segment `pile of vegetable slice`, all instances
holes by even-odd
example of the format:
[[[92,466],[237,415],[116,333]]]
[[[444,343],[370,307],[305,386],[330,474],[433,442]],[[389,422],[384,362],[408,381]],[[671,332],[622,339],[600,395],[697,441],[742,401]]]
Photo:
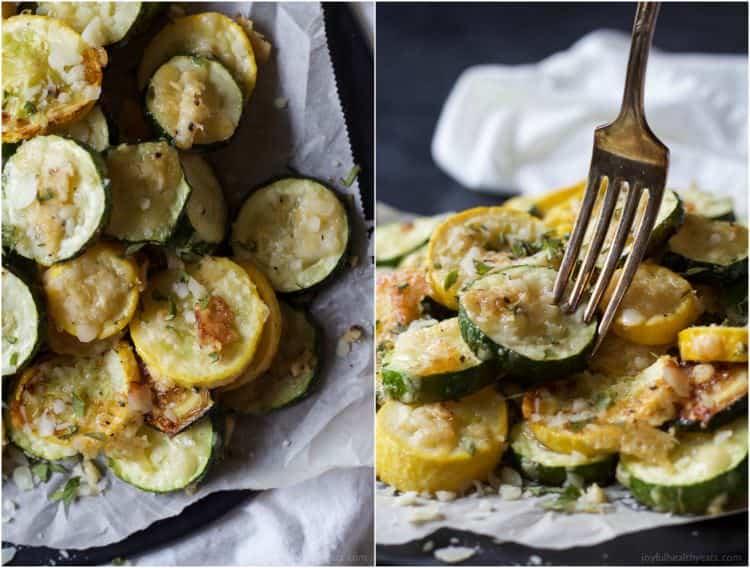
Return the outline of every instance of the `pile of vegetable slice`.
[[[3,200],[2,353],[4,392],[3,437],[41,464],[82,456],[90,472],[96,456],[104,456],[112,471],[124,481],[144,491],[172,492],[198,483],[223,453],[236,413],[265,414],[305,398],[319,375],[321,336],[305,309],[316,290],[349,264],[350,219],[344,199],[321,181],[299,176],[278,179],[251,191],[231,223],[221,183],[209,162],[192,151],[212,150],[231,141],[254,89],[260,64],[268,58],[269,44],[247,19],[209,12],[186,16],[167,12],[162,3],[115,3],[41,2],[3,20]],[[152,33],[133,80],[142,92],[126,102],[154,122],[154,135],[135,141],[121,128],[119,139],[100,102],[107,52],[144,33]],[[61,499],[69,503],[78,492],[79,479],[71,478]]]
[[[545,506],[562,511],[586,510],[599,488],[617,479],[640,502],[656,510],[677,513],[716,513],[733,506],[746,495],[748,356],[747,309],[747,226],[734,221],[731,202],[697,190],[666,192],[645,262],[641,264],[601,348],[592,355],[596,323],[584,324],[580,310],[569,315],[552,303],[552,285],[585,188],[582,183],[534,198],[514,198],[501,205],[381,226],[377,230],[376,332],[378,409],[376,424],[376,467],[379,478],[400,491],[461,492],[494,478],[504,463],[518,469],[536,495],[566,485],[557,501]]]

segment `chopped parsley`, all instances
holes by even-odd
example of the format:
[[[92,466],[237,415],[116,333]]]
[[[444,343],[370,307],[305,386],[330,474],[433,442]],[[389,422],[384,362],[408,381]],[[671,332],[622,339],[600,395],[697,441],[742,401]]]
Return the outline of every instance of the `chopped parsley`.
[[[59,488],[48,497],[53,501],[58,501],[62,500],[64,504],[68,505],[75,499],[80,483],[80,478],[76,476],[69,479],[63,487]]]
[[[480,276],[484,275],[492,269],[493,267],[479,260],[475,259],[473,261],[476,272]]]
[[[452,270],[446,277],[444,281],[443,287],[447,290],[451,288],[455,284],[458,279],[458,273],[456,270]]]
[[[73,393],[73,407],[76,417],[81,418],[85,415],[85,404],[84,402],[77,393]]]
[[[346,178],[341,178],[341,183],[346,187],[350,187],[354,182],[359,174],[361,170],[359,165],[355,164],[351,169],[349,173]]]

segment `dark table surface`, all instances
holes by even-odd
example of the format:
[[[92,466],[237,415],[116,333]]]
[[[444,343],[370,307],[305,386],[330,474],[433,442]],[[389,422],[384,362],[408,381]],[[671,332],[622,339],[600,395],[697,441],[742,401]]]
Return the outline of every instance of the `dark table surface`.
[[[500,201],[501,197],[470,192],[442,172],[431,159],[430,146],[439,112],[457,77],[469,65],[492,63],[513,64],[534,62],[568,47],[587,32],[606,27],[630,32],[635,5],[630,3],[544,4],[385,4],[377,5],[376,110],[377,200],[412,212],[430,214]],[[435,564],[434,556],[421,552],[424,541],[433,540],[436,547],[447,546],[454,537],[464,546],[480,546],[480,553],[468,560],[468,564],[529,564],[531,555],[538,555],[544,564],[631,564],[694,565],[698,564],[747,565],[747,513],[709,521],[631,534],[597,546],[560,551],[536,550],[513,544],[496,545],[488,538],[462,532],[441,530],[427,538],[400,546],[378,546],[378,564]],[[727,53],[747,53],[747,3],[666,3],[662,7],[654,41],[656,46],[669,51]]]
[[[518,64],[535,62],[569,46],[586,33],[603,27],[630,32],[634,11],[633,3],[433,4],[386,3],[377,5],[376,124],[377,200],[424,215],[499,201],[498,197],[468,192],[438,168],[431,158],[430,145],[440,111],[456,79],[465,68],[478,64]],[[653,43],[659,48],[681,52],[748,53],[747,3],[663,3]]]

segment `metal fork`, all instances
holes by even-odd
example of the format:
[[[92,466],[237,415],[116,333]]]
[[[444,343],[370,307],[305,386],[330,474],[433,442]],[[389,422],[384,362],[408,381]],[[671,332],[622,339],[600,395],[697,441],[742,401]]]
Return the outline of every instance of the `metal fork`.
[[[594,286],[584,313],[584,320],[587,324],[592,320],[603,295],[608,287],[623,251],[641,201],[645,201],[638,225],[634,230],[635,237],[621,275],[598,326],[596,343],[593,352],[598,349],[645,253],[663,196],[669,160],[669,150],[653,133],[647,123],[644,111],[644,87],[647,61],[659,9],[658,2],[639,2],[632,31],[631,46],[621,110],[614,122],[597,128],[594,134],[594,145],[586,190],[553,290],[555,304],[561,304],[569,313],[576,310],[592,277],[621,191],[627,192],[625,204],[605,261]],[[582,262],[577,261],[597,197],[602,192],[598,218]],[[563,295],[575,271],[577,276],[570,295],[564,302]]]

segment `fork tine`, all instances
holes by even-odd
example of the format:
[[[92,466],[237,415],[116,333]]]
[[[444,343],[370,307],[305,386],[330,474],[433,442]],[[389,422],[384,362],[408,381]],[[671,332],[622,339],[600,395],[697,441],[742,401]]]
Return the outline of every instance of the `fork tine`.
[[[647,189],[648,201],[644,215],[640,222],[635,234],[636,236],[630,253],[627,259],[621,276],[599,324],[597,340],[594,349],[594,353],[598,349],[604,337],[610,326],[624,294],[625,294],[646,251],[650,235],[656,220],[662,200],[658,198],[660,192],[654,192]]]
[[[610,281],[623,250],[634,219],[638,203],[642,194],[641,185],[637,184],[628,188],[628,194],[623,213],[618,225],[616,233],[606,258],[604,266],[601,271],[584,314],[584,322],[589,323],[593,317],[600,301]]]
[[[573,230],[565,251],[564,257],[556,278],[553,289],[553,302],[557,304],[559,303],[566,288],[568,279],[577,258],[581,243],[599,190],[601,177],[597,170],[592,167],[589,172],[589,176],[587,186],[581,208],[576,219]]]
[[[587,251],[581,267],[579,268],[576,281],[567,303],[567,309],[572,312],[576,310],[583,295],[586,286],[591,278],[596,260],[600,253],[604,239],[609,228],[609,224],[615,207],[621,186],[625,180],[618,176],[606,189],[605,198],[597,219],[595,233]]]

